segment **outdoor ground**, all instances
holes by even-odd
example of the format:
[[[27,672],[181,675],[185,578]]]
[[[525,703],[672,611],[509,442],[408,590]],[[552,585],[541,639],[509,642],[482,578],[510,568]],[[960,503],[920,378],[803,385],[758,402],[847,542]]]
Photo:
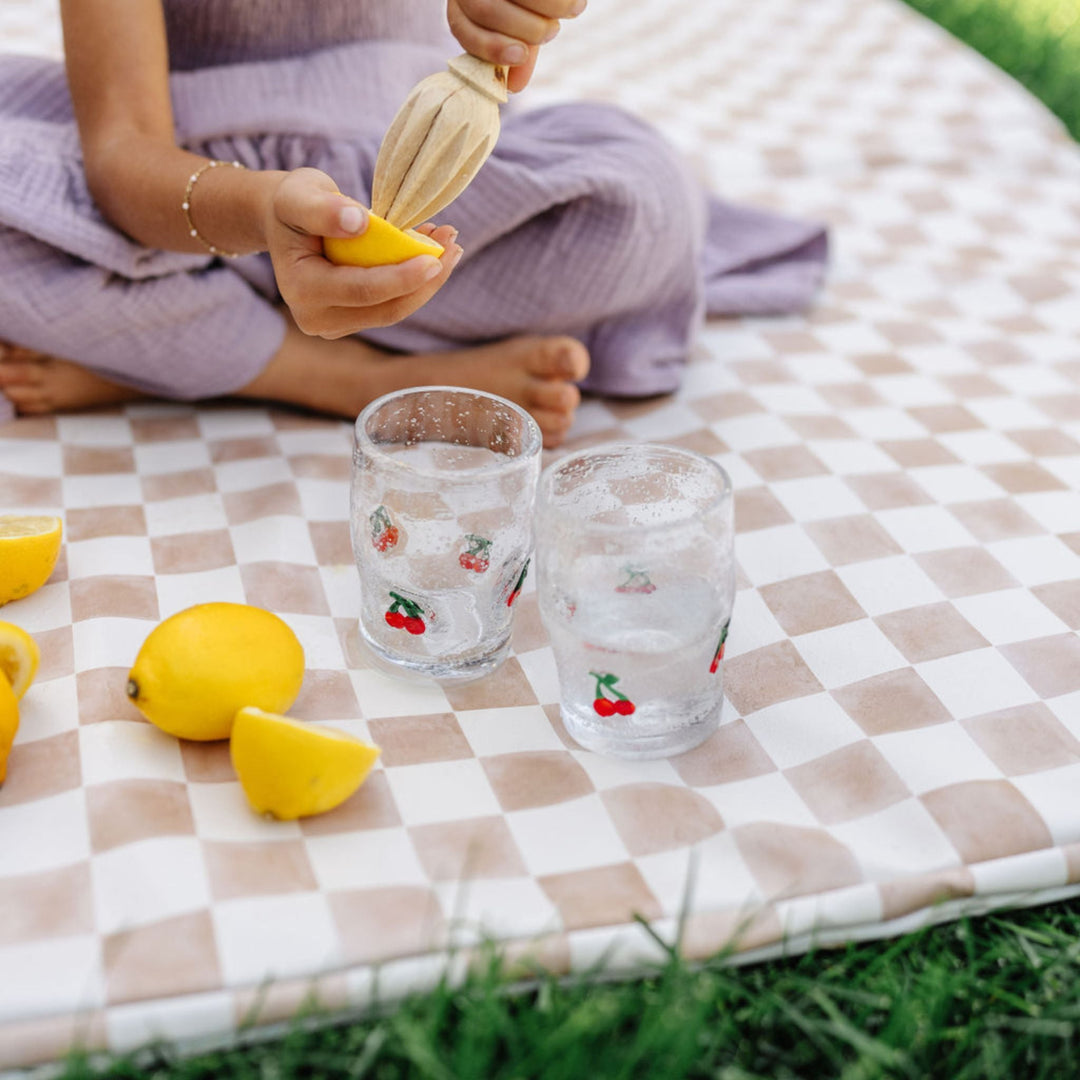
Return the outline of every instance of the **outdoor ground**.
[[[282,1080],[304,1077],[558,1078],[631,1076],[745,1078],[820,1077],[1061,1077],[1075,1075],[1080,1035],[1080,912],[1071,904],[957,922],[907,937],[744,968],[717,965],[690,970],[675,962],[654,977],[626,983],[540,981],[533,992],[510,996],[498,975],[478,975],[463,985],[409,1001],[385,1017],[338,1026],[299,1025],[284,1038],[177,1062],[168,1055],[96,1068],[72,1059],[65,1080],[92,1076],[169,1078],[173,1080],[231,1077]],[[908,0],[913,6],[972,44],[1039,95],[1080,137],[1080,2],[1076,0]]]

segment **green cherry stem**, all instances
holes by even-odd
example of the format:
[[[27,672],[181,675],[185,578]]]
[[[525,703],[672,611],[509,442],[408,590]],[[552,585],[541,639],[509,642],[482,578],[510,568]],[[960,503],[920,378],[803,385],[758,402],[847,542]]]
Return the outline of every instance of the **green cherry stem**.
[[[410,600],[391,590],[389,594],[395,602],[390,610],[397,611],[399,606],[403,606],[407,615],[413,618],[421,617],[423,613],[422,607]]]
[[[627,696],[618,691],[614,685],[618,681],[618,677],[609,673],[600,674],[590,670],[590,675],[596,679],[596,697],[601,698],[606,696],[601,689],[603,687],[610,691],[618,700],[628,700]]]

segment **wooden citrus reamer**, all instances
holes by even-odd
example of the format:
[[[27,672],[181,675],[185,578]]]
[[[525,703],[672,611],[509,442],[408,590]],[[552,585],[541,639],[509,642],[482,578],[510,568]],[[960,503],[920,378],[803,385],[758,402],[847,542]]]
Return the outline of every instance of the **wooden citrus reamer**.
[[[499,105],[507,101],[507,67],[486,62],[467,53],[448,61],[448,70],[427,77],[415,86],[385,134],[377,159],[372,188],[372,211],[402,230],[430,219],[464,190],[492,151],[500,130]]]

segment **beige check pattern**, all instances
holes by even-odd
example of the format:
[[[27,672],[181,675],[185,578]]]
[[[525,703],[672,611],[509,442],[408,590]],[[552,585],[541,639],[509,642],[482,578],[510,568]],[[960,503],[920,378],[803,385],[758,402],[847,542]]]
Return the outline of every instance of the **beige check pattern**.
[[[650,954],[637,914],[672,938],[691,883],[683,946],[694,957],[722,947],[736,929],[750,957],[822,941],[895,933],[930,919],[1077,892],[1080,868],[1080,154],[1048,116],[1002,75],[889,0],[717,0],[676,10],[665,0],[592,0],[588,15],[551,46],[533,100],[585,95],[617,101],[658,123],[725,196],[831,222],[835,259],[824,296],[809,316],[710,323],[678,396],[641,403],[586,402],[571,446],[618,438],[676,443],[716,457],[735,481],[739,588],[725,666],[727,722],[705,746],[674,760],[628,764],[581,752],[560,728],[554,665],[529,581],[517,612],[513,659],[486,683],[448,690],[399,682],[372,669],[357,644],[358,585],[346,528],[350,427],[263,408],[137,405],[112,413],[21,420],[0,430],[0,507],[64,514],[67,546],[50,584],[0,613],[35,634],[43,654],[0,799],[0,1066],[50,1059],[72,1043],[122,1049],[159,1035],[183,1040],[229,1035],[258,1003],[262,1020],[288,1015],[314,986],[326,1005],[362,1004],[374,991],[394,995],[437,976],[443,947],[494,935],[562,970],[586,966],[615,944],[612,963],[630,965]],[[123,695],[126,672],[149,629],[172,612],[209,599],[256,603],[281,614],[301,637],[309,668],[294,714],[375,740],[384,754],[368,784],[338,811],[299,823],[268,823],[249,812],[222,744],[182,744],[141,721]],[[22,1],[0,11],[3,38],[50,45],[52,9]]]

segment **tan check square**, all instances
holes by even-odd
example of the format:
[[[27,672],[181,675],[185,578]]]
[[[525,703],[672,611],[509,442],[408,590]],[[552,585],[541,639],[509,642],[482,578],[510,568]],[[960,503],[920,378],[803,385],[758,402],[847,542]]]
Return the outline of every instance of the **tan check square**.
[[[114,536],[147,536],[146,514],[142,506],[138,505],[98,507],[69,510],[66,516],[66,538],[71,542]]]
[[[8,761],[9,776],[0,788],[0,807],[29,802],[79,788],[82,782],[77,731],[69,731],[58,735],[18,744],[11,750]]]
[[[186,787],[183,783],[160,780],[138,780],[132,779],[92,785],[86,789],[88,823],[92,850],[97,853],[149,838],[164,836],[194,836],[195,828]]]
[[[246,897],[310,891],[318,887],[302,840],[275,841],[261,842],[204,841],[203,851],[211,892],[215,900],[228,900]]]

